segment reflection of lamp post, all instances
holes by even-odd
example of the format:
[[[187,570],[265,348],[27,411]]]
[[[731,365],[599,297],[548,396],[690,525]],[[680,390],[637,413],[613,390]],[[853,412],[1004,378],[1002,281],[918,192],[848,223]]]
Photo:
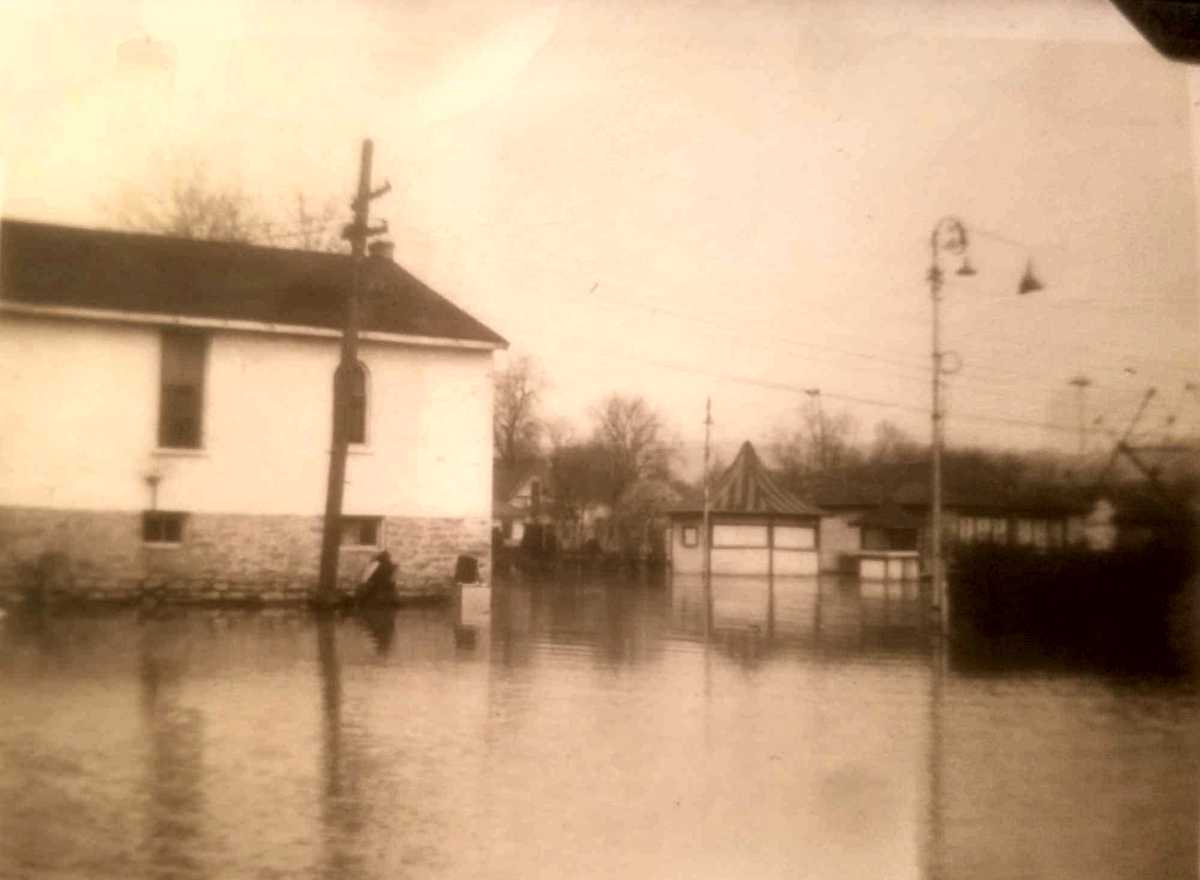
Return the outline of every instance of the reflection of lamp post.
[[[962,261],[955,274],[969,277],[977,274],[968,257],[969,236],[965,225],[958,217],[946,216],[936,223],[931,234],[931,263],[927,274],[932,302],[932,324],[931,479],[931,508],[929,564],[933,590],[933,601],[938,609],[943,630],[949,622],[942,543],[943,539],[943,507],[942,458],[944,443],[944,413],[941,400],[942,375],[958,372],[962,363],[955,353],[941,350],[940,308],[944,278],[939,259],[942,253],[960,257]],[[1043,286],[1034,274],[1030,260],[1018,285],[1018,293],[1023,295],[1042,290]],[[945,367],[944,358],[952,354],[958,362],[951,368]]]

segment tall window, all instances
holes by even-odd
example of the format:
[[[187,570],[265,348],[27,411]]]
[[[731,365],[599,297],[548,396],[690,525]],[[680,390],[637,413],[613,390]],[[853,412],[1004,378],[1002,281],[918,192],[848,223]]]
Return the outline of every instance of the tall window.
[[[200,333],[176,331],[167,331],[162,334],[161,359],[161,380],[158,445],[164,448],[198,449],[202,444],[202,420],[204,397],[204,379],[207,350],[207,337]]]
[[[360,363],[356,363],[351,369],[347,389],[348,393],[346,415],[346,442],[354,444],[365,444],[367,440],[367,379],[365,367]]]

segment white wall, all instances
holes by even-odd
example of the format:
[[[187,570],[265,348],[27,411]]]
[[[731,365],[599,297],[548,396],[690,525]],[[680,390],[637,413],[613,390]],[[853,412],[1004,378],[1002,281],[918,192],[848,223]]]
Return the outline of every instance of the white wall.
[[[775,549],[773,562],[770,558],[771,551],[765,547],[714,547],[710,553],[713,574],[738,575],[765,575],[772,571],[778,575],[809,575],[818,573],[818,550],[795,550]],[[672,567],[675,572],[681,574],[703,573],[704,568],[702,542],[693,547],[686,547],[682,542],[683,528],[688,527],[701,531],[701,523],[698,519],[692,520],[677,519],[672,522],[670,535]]]
[[[702,529],[700,520],[672,520],[670,532],[670,556],[673,570],[678,573],[703,573],[703,561],[702,542],[699,537]],[[694,529],[697,535],[697,543],[692,546],[685,546],[683,542],[683,531],[685,527]]]
[[[154,467],[161,472],[158,507],[190,511],[312,515],[323,513],[332,413],[332,375],[338,359],[338,340],[224,332],[211,335],[205,393],[204,449],[196,453],[156,453],[160,336],[158,329],[66,320],[5,317],[0,323],[0,361],[6,374],[0,384],[0,502],[4,505],[136,511],[148,507],[150,490],[143,476]],[[491,500],[491,352],[366,344],[360,350],[369,372],[368,443],[349,457],[344,508],[347,513],[393,516],[489,517]]]
[[[861,529],[852,523],[862,514],[858,512],[847,512],[822,516],[820,523],[820,568],[824,571],[838,571],[842,554],[858,551],[861,547]]]
[[[3,505],[122,510],[143,509],[149,496],[142,476],[148,466],[157,428],[155,408],[158,393],[159,347],[157,334],[145,328],[3,317],[0,321],[0,472],[0,501]]]
[[[816,575],[819,571],[819,557],[817,550],[789,550],[775,549],[774,554],[772,573],[781,576],[796,575]]]

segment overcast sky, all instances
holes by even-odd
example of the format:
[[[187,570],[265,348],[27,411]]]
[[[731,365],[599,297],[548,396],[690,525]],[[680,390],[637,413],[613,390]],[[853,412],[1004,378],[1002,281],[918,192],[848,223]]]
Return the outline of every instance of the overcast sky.
[[[1197,375],[1194,74],[1157,56],[1109,4],[1095,0],[1019,2],[613,2],[124,2],[53,4],[0,1],[2,209],[7,216],[104,227],[123,189],[163,187],[172,167],[203,161],[216,181],[236,186],[282,216],[296,191],[344,205],[355,181],[360,138],[375,138],[377,176],[390,178],[395,191],[372,207],[391,222],[399,261],[540,361],[552,385],[546,408],[584,425],[589,406],[608,390],[640,393],[661,409],[684,440],[699,443],[705,396],[712,396],[717,440],[726,452],[746,438],[765,444],[804,402],[803,388],[819,387],[828,410],[851,409],[865,441],[879,418],[927,435],[930,310],[926,282],[929,230],[942,214],[961,215],[971,231],[976,276],[947,286],[945,345],[962,356],[963,370],[950,380],[950,442],[1074,446],[1075,407],[1068,380],[1081,372],[1093,380],[1087,415],[1123,427],[1149,384],[1161,390],[1143,425],[1164,434],[1168,414],[1200,430],[1200,398],[1183,390]],[[1019,298],[1015,288],[1029,258],[1047,289]]]

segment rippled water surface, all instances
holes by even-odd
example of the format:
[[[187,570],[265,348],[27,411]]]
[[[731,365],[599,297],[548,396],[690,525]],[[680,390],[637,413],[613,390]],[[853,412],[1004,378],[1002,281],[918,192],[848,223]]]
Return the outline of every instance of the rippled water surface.
[[[1127,680],[1110,675],[960,670],[931,635],[913,589],[747,579],[716,582],[710,601],[698,581],[518,583],[467,589],[456,607],[319,621],[302,613],[189,612],[152,620],[129,613],[0,622],[0,878],[217,877],[1076,878],[1195,877],[1199,820],[1197,694],[1191,678]]]

